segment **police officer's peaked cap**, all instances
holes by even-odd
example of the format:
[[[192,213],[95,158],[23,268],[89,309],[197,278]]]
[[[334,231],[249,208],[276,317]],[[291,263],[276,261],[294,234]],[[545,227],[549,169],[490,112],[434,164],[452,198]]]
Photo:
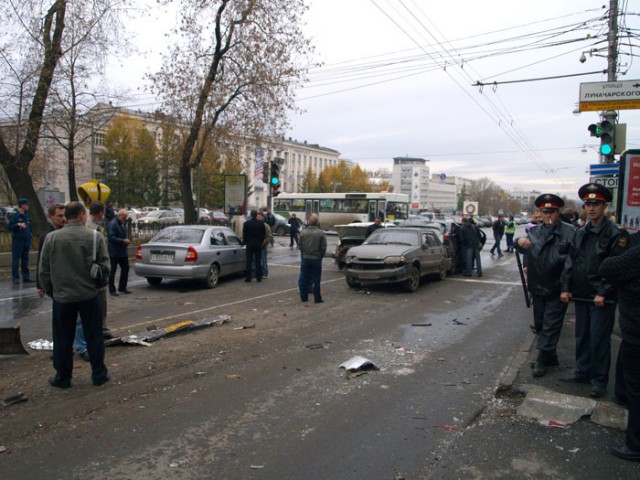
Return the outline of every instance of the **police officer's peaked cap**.
[[[580,198],[586,203],[611,202],[612,198],[612,194],[610,190],[604,186],[599,184],[593,183],[589,183],[584,185],[580,188],[578,193]]]
[[[537,208],[544,209],[558,209],[564,206],[564,200],[557,195],[548,193],[547,194],[543,194],[537,197],[534,203]]]

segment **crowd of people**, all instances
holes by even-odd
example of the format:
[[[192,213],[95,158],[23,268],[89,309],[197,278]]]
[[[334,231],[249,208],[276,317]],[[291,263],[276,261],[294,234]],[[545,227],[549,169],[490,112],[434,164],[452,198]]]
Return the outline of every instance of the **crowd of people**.
[[[561,212],[564,200],[552,193],[541,194],[535,201],[536,212],[524,235],[514,240],[516,228],[513,216],[507,222],[501,214],[492,226],[494,241],[490,254],[502,257],[501,240],[506,235],[506,251],[523,257],[522,270],[533,308],[532,329],[537,336],[537,357],[532,366],[532,377],[540,378],[559,363],[557,348],[568,305],[572,301],[575,307],[575,371],[562,381],[591,385],[590,396],[601,399],[607,392],[611,362],[611,336],[618,307],[622,341],[617,360],[613,400],[629,409],[626,444],[610,450],[615,456],[640,462],[640,246],[639,235],[620,228],[607,216],[607,206],[612,200],[611,192],[602,185],[590,183],[580,187],[578,194],[584,204],[583,216]],[[74,351],[90,363],[93,385],[100,386],[111,379],[104,362],[104,340],[113,337],[107,326],[107,288],[113,297],[132,292],[127,288],[128,266],[127,210],[114,211],[112,207],[96,201],[90,204],[88,214],[83,203],[54,204],[48,210],[50,229],[41,236],[38,248],[38,267],[35,281],[39,295],[52,297],[53,366],[57,374],[48,381],[55,388],[71,387]],[[311,293],[315,303],[324,303],[321,293],[322,260],[326,254],[327,241],[316,214],[310,214],[305,229],[294,214],[290,219],[290,247],[297,245],[300,251],[299,295],[302,302],[308,302]],[[246,282],[268,278],[268,247],[273,245],[274,217],[269,208],[252,211],[241,231],[246,250]],[[8,225],[12,235],[12,279],[14,284],[32,282],[28,265],[32,233],[27,200],[20,198],[18,211],[12,216]],[[487,237],[470,218],[464,217],[458,233],[463,276],[483,275],[480,253]],[[367,236],[382,226],[382,218],[377,218],[367,231]],[[117,288],[115,280],[117,268],[121,270]]]

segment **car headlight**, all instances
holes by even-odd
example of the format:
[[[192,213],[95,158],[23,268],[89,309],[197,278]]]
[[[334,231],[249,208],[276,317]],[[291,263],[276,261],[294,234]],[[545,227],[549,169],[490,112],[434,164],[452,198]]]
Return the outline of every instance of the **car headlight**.
[[[405,257],[401,255],[402,256],[391,256],[385,257],[384,262],[386,264],[397,264],[402,263],[405,261]]]

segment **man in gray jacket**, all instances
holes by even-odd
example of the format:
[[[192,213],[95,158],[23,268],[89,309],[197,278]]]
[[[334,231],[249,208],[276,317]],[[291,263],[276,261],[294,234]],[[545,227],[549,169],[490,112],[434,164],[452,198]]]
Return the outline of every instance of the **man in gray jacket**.
[[[110,379],[104,362],[105,348],[102,333],[102,317],[97,282],[91,276],[91,267],[94,262],[100,266],[102,278],[108,278],[109,270],[109,259],[105,242],[102,235],[85,227],[86,215],[84,205],[79,202],[71,202],[65,206],[66,226],[48,234],[43,247],[40,262],[40,279],[45,293],[53,299],[52,316],[52,327],[54,347],[53,360],[56,375],[48,380],[51,385],[60,388],[70,388],[73,366],[73,344],[75,333],[76,317],[80,316],[87,343],[92,371],[92,381],[95,386],[101,386]],[[94,258],[94,240],[96,246]]]
[[[322,269],[322,260],[326,252],[327,246],[327,241],[324,232],[318,227],[319,223],[318,215],[314,213],[309,218],[309,226],[300,234],[299,241],[299,248],[302,254],[301,268],[300,295],[302,302],[308,302],[309,285],[313,285],[314,303],[323,303],[320,288]]]

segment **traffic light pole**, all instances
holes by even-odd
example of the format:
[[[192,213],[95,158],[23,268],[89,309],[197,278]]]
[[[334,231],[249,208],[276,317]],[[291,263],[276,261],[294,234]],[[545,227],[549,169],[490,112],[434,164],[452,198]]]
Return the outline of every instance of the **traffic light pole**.
[[[608,49],[607,60],[608,60],[607,77],[607,82],[615,82],[617,78],[618,44],[618,28],[617,24],[618,10],[618,0],[610,0],[609,15]],[[618,114],[616,111],[605,111],[602,115],[603,120],[610,122],[614,127],[612,134],[615,142],[615,127]],[[600,154],[600,163],[614,163],[615,159],[613,152],[609,155]]]

